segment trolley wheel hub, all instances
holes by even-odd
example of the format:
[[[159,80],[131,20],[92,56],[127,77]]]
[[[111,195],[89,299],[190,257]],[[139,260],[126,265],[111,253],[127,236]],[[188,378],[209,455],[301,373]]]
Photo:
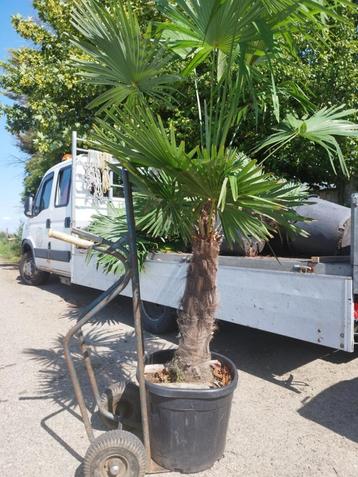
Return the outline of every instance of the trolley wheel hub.
[[[105,461],[105,471],[107,471],[107,473],[108,477],[120,477],[125,476],[128,469],[128,463],[124,458],[116,457],[115,458],[111,458]]]

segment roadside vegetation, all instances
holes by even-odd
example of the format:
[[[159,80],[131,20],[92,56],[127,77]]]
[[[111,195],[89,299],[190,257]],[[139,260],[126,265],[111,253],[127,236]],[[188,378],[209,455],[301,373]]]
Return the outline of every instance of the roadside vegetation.
[[[0,263],[5,261],[11,263],[15,263],[19,260],[21,253],[21,238],[22,226],[20,226],[18,230],[15,234],[7,234],[6,232],[0,231]]]

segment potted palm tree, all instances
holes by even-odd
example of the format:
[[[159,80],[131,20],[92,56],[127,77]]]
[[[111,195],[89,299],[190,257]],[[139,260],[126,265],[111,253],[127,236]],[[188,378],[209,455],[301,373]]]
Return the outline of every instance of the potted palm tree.
[[[169,361],[168,367],[174,380],[191,383],[210,382],[212,378],[210,343],[215,329],[215,315],[218,303],[217,288],[218,259],[223,238],[232,244],[239,233],[244,237],[267,241],[279,226],[295,233],[301,233],[294,223],[301,219],[292,209],[307,200],[304,188],[286,182],[265,171],[263,164],[243,152],[239,127],[249,109],[260,119],[259,76],[264,68],[270,72],[272,97],[263,106],[273,108],[278,122],[277,129],[267,140],[258,144],[255,152],[267,147],[269,155],[300,136],[324,148],[333,163],[336,157],[345,172],[344,161],[336,136],[357,135],[357,127],[346,119],[351,113],[341,106],[324,108],[301,119],[290,113],[283,122],[271,62],[283,52],[296,54],[292,33],[314,26],[318,32],[333,8],[320,1],[267,0],[159,0],[157,4],[165,20],[156,28],[141,29],[129,3],[115,2],[106,6],[97,0],[79,0],[73,14],[73,23],[80,36],[74,41],[84,54],[78,61],[80,73],[86,81],[108,87],[90,106],[98,108],[100,113],[94,135],[98,147],[118,158],[118,166],[127,169],[136,188],[135,206],[138,229],[150,237],[179,237],[190,246],[192,257],[188,267],[185,291],[179,307],[178,320],[180,335],[178,348],[173,355],[152,359]],[[223,453],[232,394],[237,382],[237,370],[225,357],[217,357],[229,370],[231,382],[221,389],[169,389],[148,384],[152,404],[160,407],[160,411],[152,409],[151,430],[155,435],[152,451],[155,461],[167,468],[193,472],[210,467]],[[177,139],[180,134],[171,121],[171,116],[190,93],[196,109],[192,131],[187,141]],[[183,408],[194,410],[194,419],[181,419]],[[183,434],[173,441],[170,426],[176,426]],[[176,411],[167,403],[172,397],[177,404]],[[159,415],[167,417],[159,422]]]

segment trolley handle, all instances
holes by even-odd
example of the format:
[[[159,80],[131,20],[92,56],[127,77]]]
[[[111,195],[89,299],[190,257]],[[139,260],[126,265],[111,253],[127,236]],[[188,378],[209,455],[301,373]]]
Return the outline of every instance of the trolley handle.
[[[94,234],[93,233],[83,229],[75,227],[72,227],[72,233],[77,235],[80,238],[90,241],[95,242],[96,245],[104,244],[107,245],[112,245],[112,243],[104,239],[104,238]]]
[[[51,229],[49,229],[48,233],[48,237],[50,237],[63,241],[67,243],[72,244],[79,248],[85,249],[89,249],[95,245],[95,243],[91,241],[78,238],[68,234]]]

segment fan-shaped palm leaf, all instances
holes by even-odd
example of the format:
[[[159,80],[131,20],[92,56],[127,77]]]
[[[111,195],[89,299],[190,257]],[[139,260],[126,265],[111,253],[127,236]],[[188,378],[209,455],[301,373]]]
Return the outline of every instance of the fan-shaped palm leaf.
[[[269,238],[277,223],[297,231],[293,223],[294,219],[301,219],[290,209],[305,201],[305,194],[268,174],[254,161],[230,148],[212,146],[210,149],[198,148],[188,152],[183,142],[178,145],[173,127],[165,128],[160,119],[155,119],[148,109],[129,113],[127,120],[122,119],[120,128],[109,127],[108,122],[101,120],[95,136],[103,148],[117,158],[121,164],[129,169],[141,195],[136,198],[139,207],[138,226],[152,237],[164,237],[174,233],[188,242],[194,232],[200,215],[207,204],[211,204],[212,210],[219,213],[222,229],[229,242],[233,240],[239,230],[243,236],[252,236],[259,239]],[[217,223],[212,223],[213,230],[217,229]]]
[[[124,209],[115,207],[110,205],[105,215],[100,213],[95,214],[92,219],[89,229],[93,233],[101,235],[105,239],[115,242],[121,238],[126,237],[128,232],[126,215]],[[140,229],[137,230],[137,249],[139,264],[141,268],[143,268],[145,259],[149,253],[158,251],[158,242],[149,238],[146,234],[142,233]],[[97,261],[97,266],[100,264],[105,272],[122,273],[123,271],[123,264],[114,257],[110,255],[102,253],[98,251],[92,251],[88,256],[89,261],[95,254]]]
[[[275,34],[287,40],[294,29],[298,29],[303,22],[307,20],[315,21],[318,14],[327,11],[321,3],[309,0],[298,2],[294,0],[277,0],[273,2],[265,0],[223,0],[178,0],[174,3],[169,0],[160,0],[158,3],[163,13],[170,19],[171,23],[165,23],[163,26],[174,50],[185,51],[190,49],[194,52],[192,60],[187,66],[185,72],[189,73],[206,59],[214,49],[229,55],[243,51],[257,57],[261,57],[273,49]],[[293,45],[289,40],[288,45]]]
[[[264,148],[269,148],[270,155],[274,153],[286,144],[298,138],[306,139],[324,148],[329,157],[332,166],[335,171],[335,159],[338,158],[341,169],[346,175],[348,173],[342,152],[336,136],[347,137],[358,137],[358,125],[346,119],[357,112],[356,110],[346,110],[342,104],[341,106],[333,106],[329,108],[325,107],[312,115],[299,119],[292,114],[288,115],[286,119],[276,128],[276,132],[267,138],[255,151],[258,151]]]
[[[80,35],[74,42],[85,54],[85,58],[76,60],[81,71],[81,75],[90,83],[110,86],[111,88],[94,100],[89,106],[94,107],[123,103],[126,99],[145,95],[163,98],[170,90],[172,83],[178,80],[178,76],[163,72],[171,59],[171,55],[161,45],[157,40],[146,38],[141,31],[136,16],[128,5],[124,7],[122,2],[114,2],[110,10],[106,8],[97,0],[79,0],[72,13],[72,23]]]

